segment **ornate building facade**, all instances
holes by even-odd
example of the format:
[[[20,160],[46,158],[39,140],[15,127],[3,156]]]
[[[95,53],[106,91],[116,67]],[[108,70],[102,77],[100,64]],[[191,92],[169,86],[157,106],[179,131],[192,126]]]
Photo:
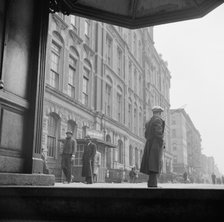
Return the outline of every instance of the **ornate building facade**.
[[[166,64],[156,50],[153,41],[153,28],[130,30],[74,16],[65,16],[61,14],[50,14],[48,37],[46,79],[43,126],[42,147],[48,158],[49,167],[58,179],[61,175],[60,163],[61,147],[57,139],[64,137],[67,129],[73,130],[75,138],[83,138],[89,131],[94,130],[102,134],[102,139],[118,146],[114,149],[105,149],[102,154],[102,175],[106,175],[106,170],[115,169],[127,172],[135,165],[139,170],[145,142],[144,135],[144,124],[151,116],[151,106],[160,104],[165,110],[164,117],[167,123],[165,135],[166,145],[164,172],[172,171],[170,150],[169,107],[170,74]],[[74,164],[78,167],[81,163],[82,150],[78,150]]]

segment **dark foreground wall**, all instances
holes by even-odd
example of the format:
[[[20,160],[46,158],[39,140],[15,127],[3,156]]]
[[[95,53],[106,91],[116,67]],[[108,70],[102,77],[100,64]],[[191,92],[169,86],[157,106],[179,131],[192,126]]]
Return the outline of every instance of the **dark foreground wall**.
[[[224,201],[224,190],[184,189],[121,189],[79,188],[66,188],[44,187],[0,187],[0,210],[1,208],[0,220],[4,220],[8,219],[17,221],[25,219],[31,221],[66,221],[70,220],[79,221],[106,221],[110,220],[117,221],[143,221],[146,217],[148,222],[154,219],[168,221],[187,221],[212,220],[219,217],[222,221]]]

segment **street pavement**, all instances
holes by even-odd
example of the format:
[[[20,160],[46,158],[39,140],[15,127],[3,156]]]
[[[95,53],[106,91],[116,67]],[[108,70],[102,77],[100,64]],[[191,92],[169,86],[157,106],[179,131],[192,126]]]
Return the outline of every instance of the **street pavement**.
[[[119,189],[125,188],[129,188],[138,189],[147,188],[147,184],[145,183],[102,183],[86,184],[79,182],[75,182],[67,184],[59,183],[55,183],[55,187],[65,187],[72,188],[70,187],[79,188],[121,188]],[[152,188],[155,189],[224,189],[224,184],[208,184],[188,183],[186,184],[182,183],[159,183],[158,186],[158,188]]]

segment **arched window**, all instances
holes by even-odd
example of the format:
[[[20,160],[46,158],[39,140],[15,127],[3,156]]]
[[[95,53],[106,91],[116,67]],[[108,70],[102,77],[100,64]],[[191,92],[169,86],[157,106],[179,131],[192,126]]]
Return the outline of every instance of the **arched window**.
[[[111,168],[111,148],[107,148],[106,157],[106,164],[107,168]],[[107,142],[111,143],[111,139],[110,135],[106,135],[106,142]]]
[[[123,146],[123,142],[120,140],[118,140],[118,162],[122,164],[123,162],[123,157],[124,159],[123,152],[124,154],[123,149],[124,149]]]
[[[82,103],[86,106],[90,105],[89,104],[89,95],[91,91],[90,85],[91,75],[90,77],[91,71],[91,63],[90,65],[89,61],[85,60],[84,63],[85,64],[84,67],[83,72],[84,70],[83,75],[82,96]]]
[[[67,129],[68,131],[72,131],[73,133],[73,137],[76,138],[77,138],[77,125],[73,120],[69,120],[67,123]]]
[[[57,115],[52,113],[52,114],[49,115],[48,122],[48,129],[47,144],[48,156],[51,157],[55,158],[56,156],[56,149],[58,145],[58,141],[59,133],[59,119]]]
[[[53,32],[53,38],[51,46],[50,65],[49,84],[53,87],[57,89],[59,89],[60,76],[62,68],[62,61],[61,61],[63,53],[63,43],[64,45],[63,38],[57,32]]]
[[[68,86],[67,90],[68,94],[71,98],[75,99],[76,95],[76,88],[78,85],[78,75],[77,77],[78,71],[78,54],[76,50],[72,47],[70,47],[69,62],[68,80]]]
[[[133,149],[132,145],[129,145],[129,165],[132,166],[133,166]]]

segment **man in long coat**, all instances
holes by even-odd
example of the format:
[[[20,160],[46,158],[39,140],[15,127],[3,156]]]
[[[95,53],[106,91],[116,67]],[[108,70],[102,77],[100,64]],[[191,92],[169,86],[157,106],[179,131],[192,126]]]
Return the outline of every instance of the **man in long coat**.
[[[159,106],[156,106],[152,108],[153,113],[153,117],[146,123],[145,128],[145,134],[146,142],[142,159],[140,170],[143,173],[149,175],[148,183],[148,187],[157,187],[157,178],[160,173],[162,166],[162,157],[164,146],[164,142],[163,138],[164,134],[165,122],[161,117],[161,113],[163,112],[163,108]]]
[[[84,152],[82,158],[82,177],[85,177],[85,180],[87,184],[92,184],[93,182],[94,164],[94,158],[96,154],[96,148],[97,148],[96,144],[92,142],[90,137],[89,135],[85,136],[86,142],[86,143],[84,147]]]

